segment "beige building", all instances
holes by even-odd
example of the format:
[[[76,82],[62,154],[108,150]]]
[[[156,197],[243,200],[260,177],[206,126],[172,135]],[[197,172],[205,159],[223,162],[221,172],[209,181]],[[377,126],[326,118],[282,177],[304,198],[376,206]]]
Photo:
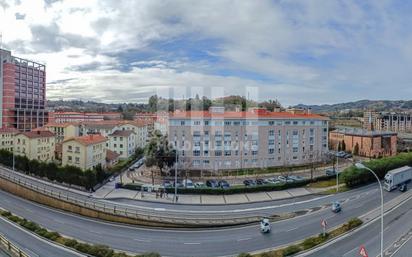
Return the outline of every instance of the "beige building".
[[[212,170],[251,168],[257,167],[261,168],[275,166],[300,165],[320,160],[328,150],[328,118],[308,112],[301,113],[277,112],[270,112],[264,109],[251,109],[245,112],[237,111],[225,111],[223,107],[213,107],[208,111],[175,112],[169,117],[168,139],[178,150],[180,160],[185,162],[184,166],[197,170],[201,169]]]
[[[48,131],[43,131],[39,130],[37,131],[25,132],[16,134],[14,140],[14,150],[16,155],[21,155],[25,156],[30,159],[35,159],[39,161],[48,162],[54,161],[55,152],[55,136],[52,132]]]
[[[14,137],[19,132],[17,129],[13,128],[0,128],[0,149],[2,150],[6,150],[11,152],[13,151]]]
[[[107,138],[99,134],[93,134],[65,139],[62,144],[62,165],[64,166],[69,165],[78,167],[83,170],[93,169],[99,165],[104,168],[106,165],[106,144]]]
[[[383,112],[365,111],[364,116],[363,127],[368,130],[387,131],[402,133],[412,133],[412,112]]]
[[[109,143],[108,149],[120,155],[119,158],[122,159],[127,159],[131,157],[135,152],[136,148],[136,135],[134,131],[132,130],[117,130],[112,133],[113,134],[108,135],[108,145]]]
[[[44,126],[44,129],[46,129],[54,133],[56,139],[56,143],[60,143],[64,141],[64,139],[79,136],[80,130],[79,124],[77,123],[49,123]]]

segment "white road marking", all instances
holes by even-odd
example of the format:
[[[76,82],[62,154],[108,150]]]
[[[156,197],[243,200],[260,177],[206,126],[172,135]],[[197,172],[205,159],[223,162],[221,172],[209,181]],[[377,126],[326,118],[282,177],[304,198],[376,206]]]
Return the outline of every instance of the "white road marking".
[[[188,245],[200,245],[200,243],[198,242],[186,242],[183,244]]]
[[[298,227],[294,227],[296,228],[291,228],[291,229],[284,231],[287,232],[288,232],[298,229]]]
[[[253,238],[242,238],[237,240],[238,242],[243,241],[249,240]]]
[[[144,242],[148,243],[153,242],[151,240],[141,239],[132,239],[135,241]]]

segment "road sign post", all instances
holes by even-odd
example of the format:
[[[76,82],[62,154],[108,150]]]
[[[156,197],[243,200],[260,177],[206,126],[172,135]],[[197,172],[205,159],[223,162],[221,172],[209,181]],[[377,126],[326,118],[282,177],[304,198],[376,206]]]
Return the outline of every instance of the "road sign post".
[[[362,245],[361,244],[359,252],[360,256],[364,257],[368,257],[368,254],[365,247]]]
[[[323,229],[323,235],[325,238],[326,232],[327,223],[325,219],[322,219],[321,221],[321,225]]]

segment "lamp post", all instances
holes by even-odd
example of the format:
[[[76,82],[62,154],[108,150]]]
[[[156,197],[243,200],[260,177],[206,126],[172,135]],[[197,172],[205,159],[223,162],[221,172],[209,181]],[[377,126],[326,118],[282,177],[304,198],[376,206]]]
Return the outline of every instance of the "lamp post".
[[[178,157],[178,150],[176,150],[175,155],[175,176],[174,191],[175,191],[174,194],[174,201],[176,204],[177,200],[176,202],[177,198],[177,173]]]
[[[381,198],[381,212],[380,217],[381,215],[381,226],[380,251],[380,256],[383,257],[383,237],[384,227],[383,223],[384,209],[383,192],[381,183],[379,178],[374,171],[367,167],[363,164],[358,162],[359,163],[355,163],[355,166],[359,169],[363,169],[367,170],[373,174],[377,180],[379,185]]]

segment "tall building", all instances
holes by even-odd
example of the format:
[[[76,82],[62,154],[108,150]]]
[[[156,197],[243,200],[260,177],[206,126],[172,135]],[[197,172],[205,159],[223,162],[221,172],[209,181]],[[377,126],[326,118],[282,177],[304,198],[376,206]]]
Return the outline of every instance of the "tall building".
[[[270,112],[264,109],[251,109],[247,111],[225,111],[223,107],[213,107],[208,111],[175,112],[169,118],[168,136],[169,140],[178,151],[180,163],[189,169],[218,171],[224,169],[231,169],[279,166],[298,165],[320,161],[328,149],[328,118],[307,112],[303,113],[277,112]]]
[[[401,133],[412,133],[412,113],[408,112],[374,112],[368,111],[364,113],[364,129],[372,130],[385,131],[389,131]]]
[[[0,127],[14,127],[21,131],[29,131],[35,128],[43,126],[47,121],[46,100],[46,70],[45,65],[28,60],[12,56],[11,52],[6,50],[0,49],[0,104],[1,108],[0,115]]]

